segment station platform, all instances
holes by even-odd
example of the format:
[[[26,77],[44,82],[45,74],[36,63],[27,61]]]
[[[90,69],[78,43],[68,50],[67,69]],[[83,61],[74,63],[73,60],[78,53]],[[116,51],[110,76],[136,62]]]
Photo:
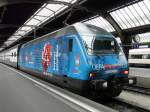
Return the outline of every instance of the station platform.
[[[150,68],[140,68],[130,67],[129,74],[129,76],[131,76],[135,77],[133,76],[137,77],[137,84],[136,85],[140,87],[149,88],[150,88]]]
[[[87,112],[91,111],[96,112],[102,111],[100,112],[113,112],[115,111],[111,109],[95,102],[84,98],[84,97],[77,95],[66,90],[62,88],[60,88],[51,84],[41,80],[28,74],[22,72],[15,69],[2,64],[0,64],[0,112]]]

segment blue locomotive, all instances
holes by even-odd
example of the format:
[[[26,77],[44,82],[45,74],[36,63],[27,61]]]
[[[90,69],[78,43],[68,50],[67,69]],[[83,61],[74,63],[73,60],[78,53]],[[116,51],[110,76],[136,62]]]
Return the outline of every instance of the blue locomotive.
[[[49,80],[52,82],[65,87],[82,92],[94,92],[99,95],[103,95],[111,97],[117,96],[121,93],[123,84],[135,84],[135,78],[128,78],[128,64],[124,54],[120,46],[117,42],[113,35],[98,27],[91,25],[83,23],[75,23],[59,30],[43,36],[19,46],[17,52],[18,59],[16,63],[19,69],[23,70],[44,78]]]

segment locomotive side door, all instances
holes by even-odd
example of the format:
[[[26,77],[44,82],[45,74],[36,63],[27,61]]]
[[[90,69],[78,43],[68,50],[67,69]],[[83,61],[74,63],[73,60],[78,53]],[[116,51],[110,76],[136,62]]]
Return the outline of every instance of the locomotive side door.
[[[68,71],[71,72],[71,70],[73,63],[71,62],[75,61],[73,59],[73,38],[68,38],[68,61],[69,59],[68,67]]]
[[[68,55],[68,46],[67,42],[68,44],[67,39],[66,37],[62,37],[62,39],[61,37],[58,43],[60,44],[58,44],[59,46],[59,70],[61,73],[59,74],[66,75],[67,75],[68,69],[68,62],[69,64]]]
[[[67,75],[70,77],[71,76],[73,71],[72,71],[74,67],[74,60],[75,62],[74,58],[74,54],[75,56],[74,51],[74,37],[73,36],[69,36],[68,38],[67,36],[67,50],[68,54],[67,52],[68,58],[68,70]]]

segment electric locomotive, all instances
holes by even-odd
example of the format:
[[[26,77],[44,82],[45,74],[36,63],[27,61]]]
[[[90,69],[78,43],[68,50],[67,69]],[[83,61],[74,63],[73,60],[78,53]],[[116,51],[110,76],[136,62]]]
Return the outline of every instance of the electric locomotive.
[[[76,23],[48,34],[41,37],[33,40],[22,45],[21,46],[18,51],[18,68],[49,80],[52,82],[67,88],[75,90],[81,92],[94,92],[99,95],[103,95],[107,96],[112,97],[118,96],[122,90],[122,86],[126,84],[133,84],[136,82],[135,78],[128,78],[128,63],[124,54],[120,46],[117,42],[113,35],[105,30],[95,26],[83,23]]]

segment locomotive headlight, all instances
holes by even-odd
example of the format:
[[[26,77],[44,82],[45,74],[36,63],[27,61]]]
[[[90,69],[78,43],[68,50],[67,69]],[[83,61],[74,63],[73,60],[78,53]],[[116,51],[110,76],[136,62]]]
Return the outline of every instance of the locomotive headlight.
[[[94,78],[96,75],[96,73],[90,73],[90,78]]]
[[[109,87],[108,86],[108,83],[106,82],[105,82],[101,85],[105,88]]]
[[[128,70],[124,70],[120,72],[123,74],[128,75],[129,73],[129,71]]]

